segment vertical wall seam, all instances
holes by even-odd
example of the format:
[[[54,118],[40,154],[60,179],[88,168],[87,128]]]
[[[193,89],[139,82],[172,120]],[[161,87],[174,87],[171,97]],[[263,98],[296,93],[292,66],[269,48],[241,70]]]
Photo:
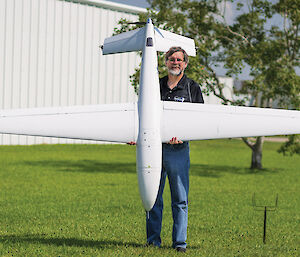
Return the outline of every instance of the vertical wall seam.
[[[28,58],[28,72],[27,89],[27,108],[31,107],[30,106],[29,104],[30,86],[30,82],[31,64],[31,36],[29,36],[29,41]],[[29,35],[31,35],[32,23],[32,0],[30,0],[29,9]]]
[[[20,70],[19,79],[19,94],[18,105],[20,108],[21,104],[21,98],[22,76],[22,68],[23,56],[22,52],[23,46],[23,24],[24,14],[24,10],[23,1],[20,2],[22,3],[21,10],[21,32],[20,49],[20,59],[19,72]]]
[[[77,103],[77,91],[78,81],[77,83],[78,77],[77,71],[78,69],[78,43],[79,23],[79,3],[77,6],[76,24],[76,36],[75,53],[75,83],[74,87],[75,86],[74,90],[75,94],[75,98],[74,100],[76,105]]]
[[[38,86],[39,69],[39,60],[40,36],[40,5],[40,1],[38,1],[38,11],[37,34],[37,39],[36,60],[36,75],[35,92],[35,97],[34,102],[35,100],[34,106],[37,107],[38,100],[39,84]]]
[[[127,89],[125,92],[126,96],[125,94],[126,100],[127,102],[129,99],[128,100],[129,96],[129,89]],[[127,61],[129,67],[130,65],[130,56],[128,53],[127,57]],[[129,78],[129,73],[128,68],[126,72],[126,77]],[[130,79],[129,80],[128,78],[129,82],[128,88],[131,88],[131,86]]]
[[[5,66],[6,67],[5,63],[6,61],[6,38],[7,18],[7,1],[5,1],[4,12],[4,34],[3,51],[3,67],[2,90],[2,109],[6,108],[5,107],[5,90],[6,70]]]
[[[107,62],[108,64],[107,58],[105,58],[104,69],[105,67],[104,75],[105,73],[105,80],[103,85],[102,85],[104,89],[103,91],[104,97],[105,95],[104,100],[105,105],[107,102],[107,93],[108,89],[107,91],[108,86],[112,86],[110,85],[112,84],[108,85],[107,72],[107,65],[108,67]],[[106,32],[105,37],[107,37],[108,36],[109,24],[107,21],[106,28]],[[109,12],[107,9],[106,11],[106,18],[107,20],[109,16]]]
[[[93,86],[94,79],[93,81],[94,76],[94,72],[93,59],[94,61],[93,54],[93,49],[96,42],[94,42],[94,8],[91,9],[92,15],[91,19],[92,25],[91,31],[90,50],[90,78],[89,83],[90,87],[89,98],[89,103],[92,103],[92,99],[94,84]]]
[[[100,100],[99,102],[100,95],[99,97],[100,89],[100,71],[101,73],[100,68],[100,56],[101,56],[99,53],[97,60],[97,88],[96,86],[97,90],[97,98],[96,103],[99,104]],[[102,14],[102,10],[100,9],[98,17],[99,21],[98,19],[99,25],[98,23],[99,27],[100,29],[101,27],[101,22]],[[100,40],[100,41],[102,40],[101,36],[101,34],[99,38]],[[98,43],[102,44],[102,42],[100,42]],[[100,49],[99,49],[100,51],[102,50]]]
[[[14,97],[13,98],[14,92],[14,63],[15,55],[14,57],[15,43],[15,0],[13,0],[13,16],[12,33],[12,52],[11,61],[12,59],[11,68],[11,91],[10,108],[12,108],[13,107]]]
[[[54,74],[55,58],[56,44],[55,40],[56,24],[56,1],[53,1],[54,8],[53,19],[53,32],[52,37],[53,37],[52,41],[53,45],[52,46],[53,50],[52,61],[51,84],[50,82],[51,87],[50,102],[50,106],[54,106]],[[52,143],[55,142],[55,138],[50,138],[50,142]]]
[[[20,55],[19,72],[20,72],[19,77],[19,84],[18,91],[19,89],[18,102],[18,107],[22,106],[21,105],[21,95],[22,89],[21,91],[22,85],[22,68],[23,56],[22,51],[23,47],[23,28],[24,10],[24,5],[22,0],[21,2],[21,32],[20,47]],[[18,136],[18,144],[21,144],[21,136]]]
[[[55,41],[56,23],[56,1],[54,1],[54,6],[53,23],[53,37],[52,41],[53,45],[52,65],[51,83],[51,101],[50,105],[53,106],[54,106],[54,72],[55,60],[55,56],[56,46]]]
[[[71,4],[68,4],[69,8],[69,27],[68,25],[69,33],[68,37],[67,58],[67,89],[66,91],[68,93],[66,94],[67,100],[66,104],[69,106],[69,98],[70,82],[70,50],[71,34]]]
[[[86,52],[87,54],[86,47],[86,39],[87,21],[87,7],[85,4],[84,9],[84,13],[83,36],[83,47],[82,51],[84,52],[83,57],[82,77],[82,95],[81,100],[82,98],[81,104],[85,104],[85,75],[86,69],[85,65],[86,61]]]
[[[44,56],[44,77],[43,81],[44,83],[43,88],[44,86],[43,95],[43,101],[42,106],[44,107],[46,104],[46,79],[47,61],[47,56],[48,40],[48,1],[46,1],[46,8],[45,25],[45,39]]]
[[[31,107],[29,106],[30,86],[30,82],[31,64],[31,45],[31,38],[29,35],[29,42],[28,57],[28,71],[27,88],[27,93],[26,98],[27,96],[26,104],[27,108]],[[29,3],[29,34],[30,36],[31,35],[32,17],[32,0],[30,0]],[[29,137],[30,136],[26,136],[26,145],[28,145]]]
[[[11,90],[10,103],[9,108],[13,108],[14,97],[14,61],[15,55],[14,57],[15,47],[14,49],[15,43],[15,0],[13,0],[13,5],[12,30],[12,47],[11,64],[11,86],[10,84]],[[12,142],[13,135],[9,135],[9,143],[11,146]]]
[[[111,97],[111,100],[114,104],[115,100],[115,97],[116,77],[114,74],[112,77]],[[116,55],[115,53],[112,57],[112,67],[114,71],[116,63]],[[113,20],[116,21],[117,17],[116,19],[116,12],[113,12],[113,18],[114,16]]]
[[[63,13],[64,9],[64,3],[66,2],[62,2],[61,5],[62,5],[61,10],[61,24],[62,24],[61,28],[61,32],[60,51],[60,59],[59,68],[60,66],[59,73],[59,97],[59,106],[63,105],[62,104],[62,63],[63,49],[64,33],[63,34],[64,25],[63,27],[64,21],[64,17]]]

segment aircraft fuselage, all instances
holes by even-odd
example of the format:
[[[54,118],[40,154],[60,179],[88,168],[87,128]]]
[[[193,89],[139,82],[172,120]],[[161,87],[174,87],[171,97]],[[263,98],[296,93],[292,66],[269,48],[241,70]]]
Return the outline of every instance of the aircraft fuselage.
[[[144,48],[143,50],[139,92],[138,107],[139,126],[137,144],[137,169],[139,188],[143,204],[147,212],[152,209],[156,199],[160,180],[162,159],[161,126],[161,109],[160,96],[159,77],[157,67],[157,52],[155,48],[154,33],[153,24],[149,18],[146,27]]]

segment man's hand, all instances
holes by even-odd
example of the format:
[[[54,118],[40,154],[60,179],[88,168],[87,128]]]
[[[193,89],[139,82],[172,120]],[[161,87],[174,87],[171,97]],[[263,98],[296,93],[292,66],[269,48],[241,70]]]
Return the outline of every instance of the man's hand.
[[[184,142],[182,141],[179,139],[176,138],[178,137],[173,137],[169,142],[169,144],[181,144]],[[126,143],[129,145],[136,145],[136,142],[131,141],[131,142]]]
[[[182,141],[179,139],[176,138],[178,137],[173,137],[169,142],[169,144],[181,144],[184,142]]]

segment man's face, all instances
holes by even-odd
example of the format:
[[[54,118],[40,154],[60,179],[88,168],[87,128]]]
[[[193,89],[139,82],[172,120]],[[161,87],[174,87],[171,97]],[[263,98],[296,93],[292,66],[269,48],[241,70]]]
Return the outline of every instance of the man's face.
[[[174,76],[178,76],[183,73],[186,67],[187,67],[187,63],[185,62],[184,61],[184,54],[181,52],[176,52],[169,56],[169,57],[166,63],[167,68],[169,73]]]

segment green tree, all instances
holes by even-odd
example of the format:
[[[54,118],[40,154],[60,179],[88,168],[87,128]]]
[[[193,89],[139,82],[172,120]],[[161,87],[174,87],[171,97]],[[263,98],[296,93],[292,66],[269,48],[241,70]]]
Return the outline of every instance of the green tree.
[[[300,101],[300,78],[296,71],[299,66],[299,28],[300,14],[299,9],[300,5],[299,1],[293,0],[278,1],[274,3],[271,1],[256,1],[248,1],[248,8],[246,11],[243,2],[238,2],[237,7],[244,10],[243,14],[238,15],[233,25],[228,27],[227,40],[227,46],[223,45],[226,50],[221,53],[224,57],[225,66],[228,68],[228,74],[237,74],[243,66],[241,61],[250,67],[250,74],[253,79],[244,84],[246,91],[251,94],[253,98],[252,105],[260,107],[271,107],[275,100],[280,107],[286,108],[289,107],[299,109]],[[262,156],[262,147],[263,139],[259,136],[254,143],[250,142],[247,138],[242,139],[252,150],[252,168],[262,168],[261,160]],[[296,136],[290,136],[288,142],[281,147],[281,152],[299,153],[299,144]],[[242,44],[234,34],[241,35],[244,40]],[[276,19],[278,26],[271,22]]]
[[[289,135],[289,140],[282,145],[278,150],[278,152],[283,154],[285,155],[290,154],[288,155],[299,154],[300,156],[300,135],[291,135],[290,137]]]
[[[237,1],[207,0],[149,0],[150,7],[147,14],[140,14],[139,21],[145,21],[147,17],[151,17],[156,26],[194,39],[197,47],[197,56],[190,59],[190,63],[186,71],[187,75],[202,85],[202,91],[206,94],[213,94],[221,99],[223,104],[240,105],[248,105],[260,107],[270,107],[275,103],[284,108],[290,107],[299,109],[300,76],[295,72],[299,65],[299,27],[300,15],[299,0],[280,0],[276,2],[261,0]],[[244,72],[244,68],[248,67],[251,80],[245,81],[240,89],[235,91],[234,99],[227,98],[224,93],[224,86],[220,81],[216,72],[217,66],[222,66],[227,70],[226,75],[237,78]],[[251,169],[262,169],[262,159],[263,137],[257,137],[254,143],[247,138],[242,139],[252,149]],[[138,90],[139,69],[131,77],[131,81],[137,92]],[[167,74],[164,68],[162,55],[158,53],[159,61],[159,70],[162,75]],[[130,29],[124,19],[121,23],[121,31]],[[226,20],[233,17],[227,14],[229,9],[237,15],[230,21]],[[295,145],[295,137],[289,141],[291,145]],[[286,152],[290,149],[295,152],[294,147],[286,147]],[[275,19],[280,22],[273,23]]]

